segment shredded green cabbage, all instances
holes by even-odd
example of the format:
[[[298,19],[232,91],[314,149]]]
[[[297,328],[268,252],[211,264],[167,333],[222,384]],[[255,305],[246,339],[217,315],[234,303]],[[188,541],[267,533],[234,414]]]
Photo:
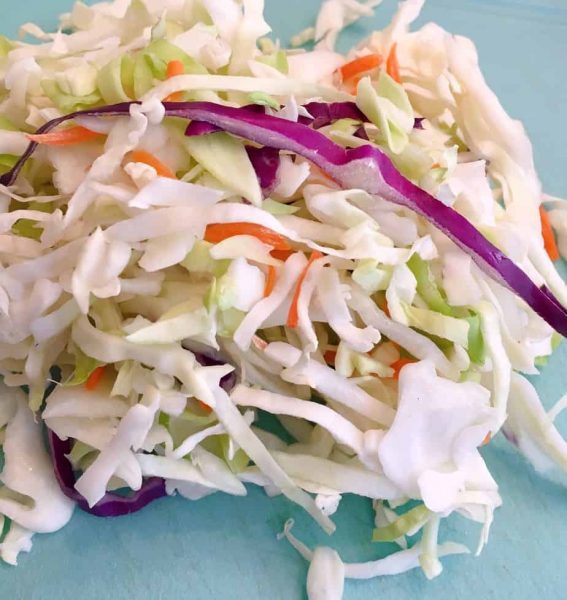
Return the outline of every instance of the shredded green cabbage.
[[[406,535],[412,535],[422,527],[431,516],[431,512],[422,504],[411,509],[399,517],[391,524],[374,530],[372,538],[373,542],[390,542]]]
[[[462,215],[501,248],[536,282],[565,302],[567,287],[545,254],[537,213],[542,197],[526,133],[503,110],[481,76],[472,44],[431,24],[409,33],[423,0],[402,1],[391,25],[364,41],[346,56],[334,51],[337,33],[379,4],[378,0],[325,0],[315,25],[295,41],[314,41],[313,48],[293,52],[268,39],[262,0],[116,0],[73,7],[54,36],[29,23],[22,29],[38,43],[26,44],[0,37],[0,173],[11,170],[28,147],[28,134],[68,112],[135,100],[122,116],[82,116],[48,136],[0,197],[0,369],[4,378],[0,408],[0,441],[5,458],[0,519],[9,529],[0,545],[0,558],[15,564],[18,552],[30,550],[32,534],[54,531],[68,523],[75,504],[67,495],[81,493],[85,508],[107,502],[109,491],[128,487],[136,498],[157,481],[163,493],[195,500],[217,492],[243,496],[251,483],[299,505],[329,534],[343,494],[356,494],[375,504],[374,541],[397,543],[402,550],[379,560],[347,564],[326,545],[312,551],[285,529],[283,534],[309,562],[308,598],[340,598],[345,580],[396,574],[420,567],[429,579],[441,574],[443,555],[467,552],[461,545],[437,542],[444,518],[455,512],[481,524],[480,552],[502,498],[478,448],[501,429],[542,473],[567,470],[565,443],[554,423],[566,399],[546,413],[535,390],[517,371],[535,374],[559,343],[548,325],[514,294],[485,275],[463,251],[415,212],[359,189],[341,189],[330,176],[293,151],[279,151],[276,175],[267,186],[250,141],[221,131],[186,136],[187,119],[166,116],[163,100],[206,101],[276,117],[282,128],[304,122],[348,150],[370,144],[385,153],[404,176]],[[42,438],[45,427],[66,444],[77,483],[62,493]],[[340,82],[343,65],[368,54],[381,54],[385,63],[364,73],[353,96],[353,81]],[[564,203],[548,198],[561,252],[567,239]],[[100,134],[95,142],[61,145],[78,132],[75,125]],[[391,62],[395,43],[402,84],[394,80]],[[58,371],[61,378],[46,395],[46,386]]]
[[[381,73],[375,88],[369,77],[364,77],[358,85],[356,102],[360,109],[379,130],[379,138],[393,154],[400,154],[406,146],[409,140],[408,136],[414,125],[414,112],[404,88],[385,73]]]
[[[41,84],[44,93],[62,113],[69,113],[90,108],[95,105],[101,104],[103,97],[96,91],[86,95],[79,96],[63,92],[56,81],[45,79]]]
[[[224,133],[216,133],[203,136],[184,139],[184,144],[191,156],[205,169],[228,189],[237,195],[243,197],[256,206],[260,206],[262,201],[262,194],[259,183],[252,165],[242,142]]]

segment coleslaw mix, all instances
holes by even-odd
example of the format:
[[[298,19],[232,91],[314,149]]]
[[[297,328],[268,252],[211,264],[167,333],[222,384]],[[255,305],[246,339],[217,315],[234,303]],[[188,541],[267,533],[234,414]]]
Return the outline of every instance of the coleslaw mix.
[[[193,501],[218,491],[243,496],[249,483],[301,505],[330,534],[342,494],[353,493],[371,500],[376,514],[375,542],[396,542],[401,549],[383,560],[346,565],[331,547],[308,548],[293,535],[289,521],[282,534],[309,562],[308,598],[341,598],[345,578],[368,578],[421,568],[429,579],[442,573],[441,556],[470,551],[456,542],[438,544],[440,522],[455,511],[482,525],[477,554],[481,552],[501,497],[478,449],[500,431],[543,473],[567,471],[567,444],[553,424],[567,397],[547,413],[525,375],[536,373],[567,331],[567,287],[552,263],[567,252],[567,204],[542,193],[525,129],[506,113],[482,77],[474,44],[431,23],[411,32],[424,0],[402,1],[392,22],[344,55],[335,52],[336,37],[346,25],[371,13],[381,0],[325,0],[315,26],[297,35],[289,50],[268,38],[262,0],[116,0],[88,6],[78,1],[53,34],[28,23],[21,28],[35,43],[0,39],[0,436],[4,457],[0,491],[1,559],[15,565],[19,552],[31,550],[33,534],[57,531],[70,520],[75,507],[108,518],[130,513],[165,495],[179,494]],[[262,411],[273,415],[293,440],[290,444],[258,424]]]

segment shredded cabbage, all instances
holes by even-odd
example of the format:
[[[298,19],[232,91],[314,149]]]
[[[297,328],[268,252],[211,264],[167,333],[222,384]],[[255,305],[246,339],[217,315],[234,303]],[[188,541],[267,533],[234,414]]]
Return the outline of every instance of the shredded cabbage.
[[[327,547],[317,547],[313,553],[307,577],[307,592],[309,600],[339,600],[343,597],[344,579],[344,575],[345,567],[337,552]]]
[[[394,541],[399,538],[406,535],[412,535],[423,527],[430,517],[430,511],[423,505],[418,505],[386,526],[375,529],[373,535],[373,541],[378,542],[385,542]]]
[[[57,483],[49,457],[43,445],[40,426],[35,422],[33,413],[28,407],[24,393],[16,389],[9,389],[3,383],[1,389],[3,401],[13,406],[14,413],[7,424],[3,443],[4,459],[4,467],[0,476],[4,487],[0,502],[0,513],[22,528],[21,533],[28,532],[46,533],[56,531],[68,523],[74,510],[74,503],[64,496]],[[12,562],[18,551],[14,551]],[[5,549],[10,546],[10,539]],[[16,527],[13,536],[18,532]]]
[[[414,125],[414,112],[404,88],[385,73],[381,73],[375,90],[369,77],[364,77],[357,86],[357,105],[370,121],[377,126],[385,146],[395,154],[400,154],[408,142],[408,136]]]
[[[218,492],[244,497],[250,484],[298,504],[329,534],[344,493],[366,497],[375,510],[374,542],[396,542],[402,549],[377,561],[347,564],[327,545],[311,550],[293,535],[288,521],[283,534],[309,563],[308,598],[342,598],[345,579],[366,579],[421,568],[428,579],[440,575],[442,556],[469,552],[462,545],[438,542],[444,518],[456,513],[482,525],[477,554],[485,544],[501,495],[478,449],[500,430],[543,473],[560,481],[567,468],[567,448],[554,422],[566,399],[546,413],[533,386],[518,372],[534,374],[555,349],[558,337],[534,309],[537,299],[566,304],[567,287],[545,252],[537,210],[545,200],[562,255],[567,256],[566,202],[542,195],[526,133],[504,111],[482,77],[473,43],[430,24],[410,33],[424,0],[402,1],[390,25],[363,41],[346,56],[334,50],[339,32],[380,4],[379,0],[325,0],[315,25],[294,38],[294,46],[314,41],[313,48],[289,50],[269,39],[263,0],[117,0],[88,5],[78,2],[53,35],[30,23],[22,28],[37,44],[0,39],[0,169],[5,185],[0,188],[0,396],[0,440],[5,457],[0,494],[0,519],[12,522],[0,546],[0,558],[12,564],[30,547],[33,534],[55,531],[67,524],[76,505],[95,514],[125,514],[165,494],[196,500]],[[387,191],[393,176],[421,200],[466,220],[512,259],[539,293],[534,301],[496,281],[451,239]],[[381,54],[384,64],[343,83],[340,70],[367,55]],[[380,169],[366,169],[378,150],[385,160]],[[49,429],[52,455],[43,446],[42,425]],[[37,128],[39,146],[28,147],[28,135]],[[57,381],[45,398],[45,387],[57,373]],[[401,84],[390,62],[397,56]],[[109,494],[120,487],[129,489],[129,495]],[[53,438],[65,448],[58,456]],[[368,173],[383,181],[365,182]],[[212,111],[223,119],[206,121]]]
[[[248,200],[257,206],[261,205],[262,199],[262,193],[253,167],[242,143],[224,133],[215,133],[204,136],[185,138],[184,143],[192,157],[206,170],[234,193]]]
[[[420,558],[422,554],[422,545],[418,543],[408,550],[398,551],[383,559],[361,563],[344,563],[342,568],[338,563],[340,557],[334,555],[330,549],[325,549],[326,561],[320,568],[325,568],[327,560],[332,560],[340,575],[344,568],[344,576],[348,579],[368,579],[381,576],[400,574],[420,566]],[[286,522],[281,537],[285,537],[294,548],[307,560],[311,562],[317,553],[317,549],[313,552],[290,532],[294,525],[293,518]],[[438,556],[445,556],[455,554],[468,554],[469,550],[465,546],[452,542],[446,542],[438,546],[437,550]]]
[[[500,503],[496,485],[476,448],[497,424],[497,411],[489,406],[488,390],[473,382],[456,383],[437,376],[431,363],[423,361],[405,367],[400,374],[400,388],[399,405],[393,425],[384,437],[378,450],[381,463],[387,476],[400,487],[406,496],[417,499],[422,498],[426,507],[435,512],[446,513],[469,501],[468,490],[474,490],[480,501],[496,506]]]

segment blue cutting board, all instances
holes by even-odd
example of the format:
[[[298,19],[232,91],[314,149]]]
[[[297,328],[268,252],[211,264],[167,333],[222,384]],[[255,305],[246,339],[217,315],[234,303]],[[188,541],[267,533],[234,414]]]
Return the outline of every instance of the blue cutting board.
[[[0,565],[0,598],[14,600],[159,600],[221,598],[225,600],[293,600],[305,597],[306,563],[285,543],[274,539],[287,517],[296,517],[298,534],[310,544],[329,544],[338,549],[346,562],[379,558],[383,550],[369,541],[373,518],[369,502],[352,497],[345,498],[336,519],[339,531],[329,539],[284,498],[269,499],[258,489],[251,489],[247,498],[233,498],[218,494],[195,503],[178,498],[163,499],[137,514],[115,520],[101,520],[77,511],[71,523],[57,534],[35,536],[32,554],[21,557],[18,569]],[[367,582],[346,582],[345,600],[389,599],[483,600],[503,598],[553,600],[567,597],[567,490],[540,478],[523,460],[500,443],[492,443],[483,453],[500,486],[505,505],[497,511],[489,545],[480,557],[452,557],[444,560],[445,573],[431,583],[419,572]],[[434,20],[450,31],[468,35],[476,41],[486,76],[508,111],[525,122],[534,144],[538,168],[547,192],[567,197],[566,161],[567,113],[567,2],[563,0],[430,0],[420,21]],[[2,0],[1,33],[14,35],[18,25],[30,19],[45,26],[54,26],[56,15],[70,8],[72,0],[31,0],[15,3]],[[319,4],[318,0],[267,0],[267,17],[284,43],[293,33],[312,22]],[[567,343],[563,344],[536,382],[548,406],[567,391]],[[387,0],[374,17],[348,29],[341,41],[343,50],[368,32],[387,23],[395,2]],[[467,542],[474,548],[477,531],[474,525],[456,516],[443,526],[442,537]],[[567,414],[560,423],[567,433]]]

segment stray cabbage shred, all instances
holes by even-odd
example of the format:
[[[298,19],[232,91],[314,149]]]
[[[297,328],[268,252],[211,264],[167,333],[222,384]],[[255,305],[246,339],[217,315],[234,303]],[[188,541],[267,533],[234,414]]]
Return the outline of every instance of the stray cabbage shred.
[[[309,599],[342,598],[345,578],[368,578],[421,568],[429,579],[442,573],[441,557],[470,551],[456,542],[437,542],[443,519],[456,512],[481,525],[479,554],[502,497],[478,449],[501,431],[543,473],[567,470],[567,445],[553,424],[566,399],[548,414],[524,374],[534,374],[560,341],[553,329],[514,293],[486,275],[464,251],[418,214],[360,189],[341,189],[331,176],[295,153],[273,151],[195,122],[185,136],[186,121],[167,115],[162,102],[198,101],[251,109],[289,121],[316,124],[314,103],[351,103],[342,116],[338,107],[318,130],[346,149],[368,144],[381,148],[404,176],[465,217],[533,279],[567,305],[567,288],[544,249],[538,209],[545,201],[562,256],[567,257],[567,204],[543,194],[534,167],[531,145],[522,126],[507,115],[482,77],[474,44],[431,23],[411,32],[424,0],[402,1],[392,23],[342,56],[334,47],[342,28],[371,13],[381,0],[325,0],[315,26],[295,36],[290,51],[268,38],[262,0],[117,0],[88,6],[78,1],[54,34],[28,23],[21,28],[35,43],[0,39],[0,175],[14,167],[37,127],[71,112],[135,100],[126,117],[82,117],[45,138],[12,185],[0,187],[0,438],[4,455],[0,504],[5,533],[0,542],[0,558],[14,565],[20,552],[30,550],[33,534],[57,531],[70,520],[75,507],[110,517],[134,511],[160,496],[178,494],[194,501],[217,491],[245,496],[246,484],[262,486],[269,495],[282,494],[305,509],[329,534],[343,494],[353,493],[371,500],[377,517],[373,541],[398,543],[399,551],[375,562],[347,564],[329,547],[308,548],[292,534],[289,521],[282,534],[310,564],[307,586]],[[291,443],[262,428],[260,413],[270,413],[287,433]],[[411,546],[408,536],[421,535]]]

